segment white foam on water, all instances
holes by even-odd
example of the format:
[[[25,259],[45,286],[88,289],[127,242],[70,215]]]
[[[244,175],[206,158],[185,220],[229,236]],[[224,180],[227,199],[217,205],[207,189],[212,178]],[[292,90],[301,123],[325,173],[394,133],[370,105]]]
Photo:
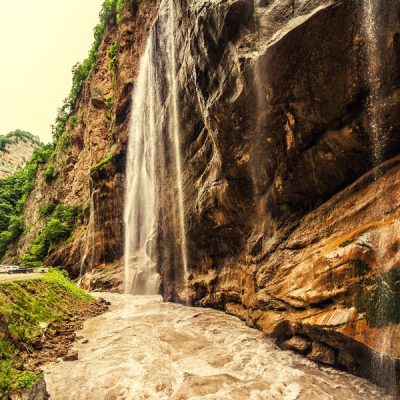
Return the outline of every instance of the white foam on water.
[[[173,400],[221,399],[240,400],[277,400],[344,399],[348,400],[389,399],[382,391],[365,380],[327,368],[323,368],[301,357],[279,349],[259,331],[247,327],[239,320],[216,310],[191,308],[175,304],[165,303],[157,296],[136,296],[104,294],[105,298],[113,302],[110,311],[86,322],[80,334],[89,342],[75,344],[80,356],[77,361],[52,363],[45,367],[45,377],[51,397],[58,400],[128,399]]]

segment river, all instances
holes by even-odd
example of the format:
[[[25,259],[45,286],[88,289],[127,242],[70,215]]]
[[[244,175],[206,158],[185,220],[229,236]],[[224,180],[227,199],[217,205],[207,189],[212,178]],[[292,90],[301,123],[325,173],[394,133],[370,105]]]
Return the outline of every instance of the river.
[[[109,312],[87,321],[79,334],[82,338],[75,344],[80,356],[77,361],[52,363],[45,367],[45,377],[52,400],[139,400],[143,399],[158,400],[214,399],[245,400],[319,400],[338,399],[342,400],[391,399],[370,383],[351,375],[317,365],[293,353],[280,350],[259,331],[247,327],[239,320],[216,310],[186,307],[178,304],[163,303],[160,296],[137,296],[110,294],[101,295],[112,303]]]

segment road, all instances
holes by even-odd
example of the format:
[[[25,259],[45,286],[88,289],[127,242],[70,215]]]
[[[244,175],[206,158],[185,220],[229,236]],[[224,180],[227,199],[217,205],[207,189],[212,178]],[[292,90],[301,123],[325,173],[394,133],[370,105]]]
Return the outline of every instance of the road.
[[[44,274],[42,273],[24,273],[20,274],[0,274],[0,282],[4,282],[19,281],[30,279],[35,279],[39,278]]]

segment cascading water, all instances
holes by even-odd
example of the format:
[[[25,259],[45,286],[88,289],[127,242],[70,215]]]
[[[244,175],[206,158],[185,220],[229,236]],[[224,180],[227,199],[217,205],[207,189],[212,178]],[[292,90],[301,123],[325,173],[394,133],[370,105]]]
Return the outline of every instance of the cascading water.
[[[368,122],[369,133],[372,150],[372,160],[373,166],[377,166],[385,161],[385,151],[388,139],[382,127],[381,112],[379,105],[383,97],[382,88],[382,65],[380,43],[381,45],[380,33],[379,12],[381,5],[381,0],[363,0],[362,13],[362,27],[365,43],[365,49],[367,64],[367,82],[370,89],[367,106]],[[380,340],[379,353],[374,358],[372,367],[378,381],[384,382],[387,387],[396,388],[396,375],[394,362],[388,359],[385,355],[388,354],[391,346],[393,331],[390,326],[382,329]],[[384,254],[387,244],[384,237],[381,237],[375,249],[378,263]],[[382,306],[380,312],[386,312],[383,308],[393,306],[381,300]]]
[[[363,32],[365,39],[365,47],[367,63],[367,78],[370,91],[368,101],[368,112],[370,137],[372,148],[372,160],[374,165],[379,165],[383,160],[386,141],[386,137],[382,129],[378,107],[379,102],[382,98],[381,87],[381,62],[379,40],[378,12],[380,4],[380,0],[363,0],[362,16],[363,22]]]
[[[127,185],[125,203],[125,289],[126,293],[141,294],[156,294],[158,277],[153,259],[151,237],[154,230],[156,207],[155,175],[158,134],[156,116],[161,114],[161,106],[158,94],[158,82],[153,59],[154,45],[153,33],[151,33],[144,53],[142,57],[137,83],[133,96],[133,103],[129,141],[127,165]]]
[[[84,253],[81,260],[80,273],[80,277],[83,278],[86,273],[91,271],[94,262],[95,248],[95,239],[94,237],[96,225],[95,214],[95,197],[98,192],[98,189],[92,190],[90,201],[90,213],[88,225],[86,234],[85,239],[85,244]]]
[[[135,294],[156,294],[158,290],[159,275],[156,270],[154,243],[156,235],[156,218],[159,208],[157,192],[157,182],[165,176],[171,171],[163,171],[165,158],[164,133],[168,133],[168,140],[172,142],[178,202],[177,213],[179,221],[181,255],[185,284],[187,275],[187,251],[182,176],[182,165],[180,145],[180,130],[176,56],[174,4],[172,0],[164,0],[159,8],[161,17],[151,32],[141,61],[137,84],[133,94],[127,165],[127,183],[125,203],[125,292]],[[165,81],[168,83],[168,96],[163,99]],[[165,53],[165,59],[158,58]],[[158,49],[161,54],[154,55]],[[166,183],[159,182],[161,186]]]
[[[169,60],[169,67],[170,99],[170,131],[173,135],[175,154],[176,171],[178,198],[180,232],[181,238],[181,244],[182,260],[183,264],[185,285],[187,285],[188,269],[187,243],[186,236],[185,215],[183,193],[182,166],[182,158],[180,144],[179,102],[178,97],[176,58],[175,25],[175,13],[174,0],[169,0],[169,13],[167,26],[168,48],[167,52]]]

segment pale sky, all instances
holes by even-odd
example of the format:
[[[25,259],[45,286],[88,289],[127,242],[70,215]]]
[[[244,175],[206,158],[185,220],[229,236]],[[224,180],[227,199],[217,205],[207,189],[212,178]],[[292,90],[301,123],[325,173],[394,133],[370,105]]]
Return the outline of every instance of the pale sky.
[[[58,109],[69,92],[72,80],[71,68],[77,61],[81,62],[86,56],[93,41],[93,28],[98,22],[98,17],[103,0],[0,0],[0,135],[16,129],[26,130],[38,136],[45,142],[51,141],[51,130],[50,125],[54,123]]]

